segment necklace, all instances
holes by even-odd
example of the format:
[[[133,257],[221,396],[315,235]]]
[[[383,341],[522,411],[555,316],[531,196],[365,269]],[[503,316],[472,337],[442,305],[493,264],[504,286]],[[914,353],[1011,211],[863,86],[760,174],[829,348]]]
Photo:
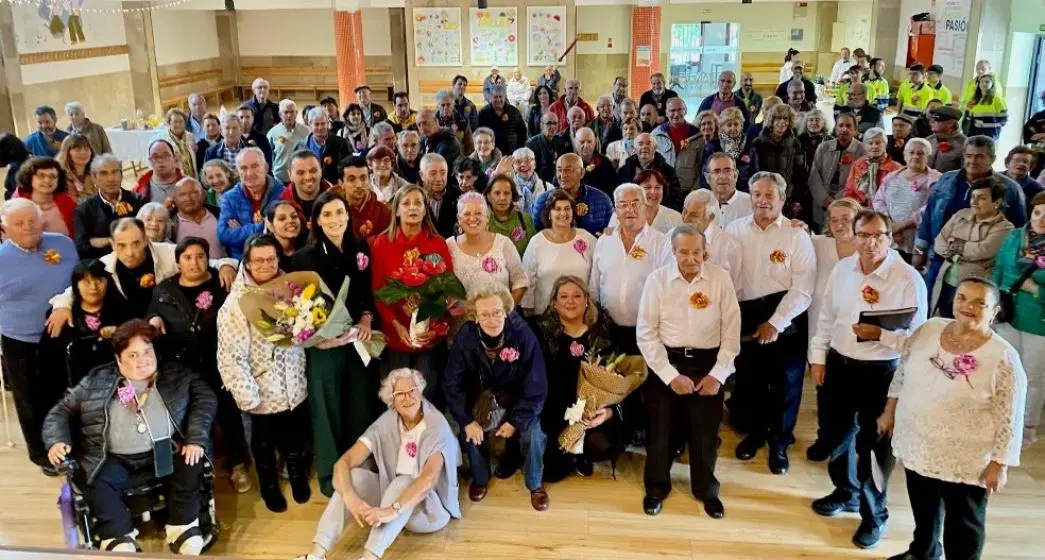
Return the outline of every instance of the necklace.
[[[953,354],[964,354],[981,346],[990,338],[990,334],[985,335],[978,332],[972,332],[963,336],[956,333],[957,329],[953,323],[945,328],[942,334],[941,347],[946,351]]]

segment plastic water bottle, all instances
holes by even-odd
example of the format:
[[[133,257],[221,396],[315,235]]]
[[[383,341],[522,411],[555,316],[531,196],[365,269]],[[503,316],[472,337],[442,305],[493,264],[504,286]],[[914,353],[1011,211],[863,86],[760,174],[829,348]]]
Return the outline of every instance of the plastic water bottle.
[[[73,493],[70,483],[66,481],[61,487],[57,503],[61,515],[66,546],[68,549],[76,549],[80,548],[80,537],[79,530],[76,523],[76,516]]]

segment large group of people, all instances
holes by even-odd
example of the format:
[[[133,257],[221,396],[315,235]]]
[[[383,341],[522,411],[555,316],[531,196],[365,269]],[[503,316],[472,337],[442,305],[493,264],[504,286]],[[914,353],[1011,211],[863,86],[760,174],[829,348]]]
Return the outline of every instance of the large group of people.
[[[876,547],[889,522],[885,482],[897,457],[904,465],[916,532],[902,559],[936,559],[942,547],[948,558],[978,558],[984,545],[986,502],[1034,439],[1045,399],[1045,194],[1033,178],[1045,132],[1040,121],[1005,159],[1006,172],[992,172],[1004,104],[988,68],[980,72],[960,112],[945,101],[938,67],[912,68],[889,133],[882,126],[881,60],[844,50],[831,79],[845,84],[845,102],[822,111],[797,52],[789,52],[777,96],[759,97],[750,76],[725,71],[691,123],[685,102],[658,73],[636,104],[622,76],[591,106],[581,95],[581,83],[548,67],[532,89],[519,73],[485,80],[481,109],[467,98],[464,75],[435,96],[436,108],[411,109],[409,94],[398,91],[388,112],[361,85],[343,113],[331,97],[300,113],[294,100],[270,100],[268,81],[257,79],[251,100],[218,119],[195,94],[186,113],[174,108],[143,156],[150,168],[129,190],[122,187],[123,166],[79,103],[69,104],[70,132],[58,129],[53,108],[37,109],[38,128],[26,141],[0,136],[0,158],[16,172],[1,215],[0,308],[4,375],[12,387],[30,460],[52,477],[63,460],[76,459],[104,549],[133,552],[136,533],[120,497],[130,474],[151,469],[170,480],[166,539],[174,552],[197,554],[208,544],[198,520],[201,461],[216,456],[236,493],[258,492],[268,510],[286,512],[281,463],[295,503],[310,501],[313,470],[327,503],[306,559],[324,559],[352,520],[369,530],[363,557],[381,558],[400,532],[435,533],[461,517],[457,466],[467,464],[469,501],[483,501],[494,477],[506,479],[520,469],[534,510],[550,508],[550,484],[592,471],[632,446],[646,446],[642,510],[657,516],[671,490],[670,466],[688,445],[691,491],[711,519],[726,516],[715,471],[723,419],[744,436],[733,452],[743,462],[764,453],[769,472],[787,474],[806,369],[817,387],[818,438],[805,455],[826,464],[833,492],[811,503],[816,514],[860,513],[853,544]],[[271,337],[245,312],[244,299],[291,272],[313,272],[335,293],[346,282],[350,328],[307,348]],[[619,356],[640,356],[649,372],[640,387],[616,403],[578,414],[579,377]],[[562,447],[559,436],[577,423],[583,429],[579,447]],[[377,357],[358,350],[379,333],[388,347]],[[429,281],[460,297],[425,299]],[[928,121],[929,135],[918,138],[915,120]]]

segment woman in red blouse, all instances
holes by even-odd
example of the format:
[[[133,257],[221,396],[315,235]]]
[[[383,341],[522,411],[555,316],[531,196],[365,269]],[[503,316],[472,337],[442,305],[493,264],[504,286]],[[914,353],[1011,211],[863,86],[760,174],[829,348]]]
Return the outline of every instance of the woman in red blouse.
[[[844,197],[855,200],[863,206],[870,208],[875,194],[887,174],[902,168],[902,165],[891,159],[887,152],[887,138],[884,129],[875,127],[864,132],[863,141],[867,148],[866,154],[855,161],[850,169],[844,192]]]
[[[375,292],[385,285],[396,271],[402,268],[406,261],[437,254],[445,264],[447,272],[453,272],[451,259],[445,240],[438,234],[427,210],[428,201],[422,186],[408,185],[398,190],[391,203],[391,223],[384,233],[373,237],[371,251],[373,259],[372,285]],[[411,368],[422,372],[427,382],[424,396],[434,403],[442,403],[442,389],[436,381],[445,359],[446,328],[430,328],[427,332],[411,337],[409,331],[413,309],[409,302],[403,301],[391,304],[376,299],[376,305],[380,326],[387,339],[387,348],[382,359],[384,374],[398,368]]]
[[[41,207],[44,231],[62,234],[72,238],[74,231],[74,212],[77,205],[76,199],[67,192],[68,179],[67,174],[58,161],[49,157],[33,157],[23,163],[16,176],[18,186],[13,198],[25,198],[31,200]]]

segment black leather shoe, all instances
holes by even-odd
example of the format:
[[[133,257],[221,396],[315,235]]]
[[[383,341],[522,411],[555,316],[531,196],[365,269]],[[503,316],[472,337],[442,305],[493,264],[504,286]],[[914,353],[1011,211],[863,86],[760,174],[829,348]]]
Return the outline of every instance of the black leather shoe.
[[[720,519],[724,517],[724,506],[722,502],[718,497],[716,497],[703,500],[703,506],[704,510],[708,516],[714,519]]]
[[[770,471],[774,474],[781,475],[787,473],[789,466],[789,460],[787,454],[787,448],[784,446],[771,446],[769,451],[768,462]]]
[[[654,516],[658,515],[662,509],[662,502],[660,499],[649,496],[643,498],[643,507],[644,511],[647,515]]]
[[[817,440],[806,450],[806,457],[809,461],[816,462],[820,462],[825,460],[829,457],[830,451],[821,440]]]
[[[59,474],[55,466],[49,464],[41,466],[41,470],[44,475],[50,477],[57,477]]]
[[[512,477],[521,467],[521,462],[509,460],[500,462],[494,470],[494,476],[500,479],[507,479]]]
[[[879,543],[886,528],[886,524],[872,525],[866,522],[862,522],[852,539],[853,544],[862,549],[870,549],[876,547]]]
[[[814,512],[822,516],[831,517],[843,512],[859,512],[859,499],[855,497],[851,497],[841,492],[835,491],[828,495],[812,502],[812,508]]]
[[[766,442],[764,438],[758,436],[750,435],[742,440],[737,446],[735,451],[735,455],[738,459],[746,461],[752,459],[756,454],[758,450],[764,446]]]
[[[574,469],[577,474],[582,477],[589,477],[593,475],[593,463],[587,458],[582,455],[575,460]]]

